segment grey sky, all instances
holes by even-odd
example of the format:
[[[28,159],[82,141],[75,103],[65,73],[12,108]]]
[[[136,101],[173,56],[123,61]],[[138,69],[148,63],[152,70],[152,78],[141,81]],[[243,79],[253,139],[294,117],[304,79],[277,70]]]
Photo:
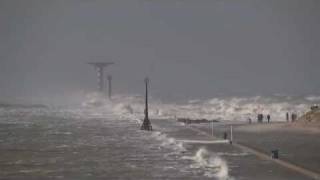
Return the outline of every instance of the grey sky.
[[[84,64],[89,61],[114,61],[116,65],[107,69],[114,77],[115,92],[126,93],[141,93],[143,78],[147,75],[151,78],[153,95],[162,98],[206,98],[218,95],[261,94],[283,93],[288,94],[314,94],[320,91],[319,71],[320,63],[320,1],[316,0],[186,0],[167,1],[145,0],[112,1],[58,0],[54,1],[44,0],[0,0],[0,99],[26,99],[34,102],[44,97],[66,97],[79,92],[95,90],[96,80],[94,69]]]

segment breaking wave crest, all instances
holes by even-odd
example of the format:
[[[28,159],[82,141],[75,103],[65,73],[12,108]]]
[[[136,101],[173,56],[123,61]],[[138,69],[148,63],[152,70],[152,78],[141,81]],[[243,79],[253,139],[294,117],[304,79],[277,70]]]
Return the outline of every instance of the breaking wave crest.
[[[215,178],[221,180],[230,180],[234,178],[229,177],[229,171],[228,167],[227,162],[220,157],[216,154],[208,152],[205,148],[200,148],[195,154],[194,156],[183,156],[180,158],[188,160],[192,160],[193,162],[190,166],[191,169],[200,169],[204,170],[204,175],[211,178]],[[161,147],[166,148],[173,150],[174,154],[178,153],[179,154],[184,153],[187,151],[182,142],[175,141],[177,140],[169,137],[168,138],[166,134],[159,132],[153,132],[152,137],[161,142]]]
[[[229,177],[229,171],[228,167],[227,162],[220,157],[213,153],[209,153],[205,148],[201,148],[194,154],[196,155],[189,157],[190,156],[185,156],[182,158],[192,160],[195,162],[191,166],[191,168],[202,168],[206,170],[205,175],[209,177],[214,177],[220,180],[229,180],[234,178]]]
[[[184,146],[182,142],[180,142],[176,141],[176,139],[169,137],[168,138],[166,134],[159,132],[153,132],[152,136],[156,139],[161,142],[161,147],[168,148],[172,149],[173,150],[178,153],[181,153],[186,152],[186,148]]]
[[[260,96],[255,96],[253,97],[236,97],[216,98],[205,100],[190,100],[189,102],[177,104],[178,103],[163,103],[156,99],[151,98],[150,102],[149,113],[151,118],[163,119],[179,117],[182,118],[205,119],[228,120],[239,120],[244,121],[249,118],[256,119],[257,114],[261,113],[266,114],[270,114],[273,121],[285,121],[285,112],[294,113],[301,115],[308,111],[311,105],[320,103],[320,99],[316,96],[299,97],[279,96],[264,97]],[[101,107],[111,109],[116,114],[126,117],[135,118],[135,119],[143,117],[144,113],[144,97],[137,95],[132,96],[126,95],[117,95],[110,101],[103,97],[99,96],[96,94],[92,94],[87,97],[88,99],[82,105],[88,107]]]

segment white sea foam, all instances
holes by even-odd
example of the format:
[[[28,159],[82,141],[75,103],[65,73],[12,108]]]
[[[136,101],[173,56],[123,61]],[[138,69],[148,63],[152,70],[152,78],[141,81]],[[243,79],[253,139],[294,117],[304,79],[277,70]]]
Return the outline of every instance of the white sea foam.
[[[258,113],[270,114],[272,121],[286,121],[286,112],[295,113],[301,115],[310,109],[310,106],[320,101],[320,97],[315,96],[299,97],[275,96],[267,97],[255,96],[253,97],[237,97],[215,98],[204,100],[191,100],[185,104],[167,103],[162,103],[161,101],[151,98],[149,108],[149,114],[151,118],[163,119],[168,118],[172,119],[176,117],[181,118],[206,119],[229,120],[234,120],[245,121],[249,118],[255,120]],[[88,99],[86,103],[83,103],[84,106],[100,106],[106,109],[111,109],[116,114],[126,117],[138,119],[144,117],[144,100],[142,96],[137,95],[133,96],[123,95],[118,95],[114,96],[112,101],[107,100],[101,101],[102,98],[96,95],[87,96]]]
[[[200,168],[204,171],[204,175],[211,178],[212,177],[216,178],[220,180],[230,180],[234,178],[229,177],[229,171],[228,166],[225,160],[213,153],[209,153],[205,148],[200,148],[195,154],[194,156],[182,156],[182,159],[186,159],[194,161],[194,162],[190,167],[195,169],[199,169]],[[159,132],[153,132],[151,136],[162,142],[161,146],[165,148],[169,148],[173,150],[180,153],[182,152],[186,152],[186,150],[182,143],[173,138],[167,137],[167,135],[163,133]]]
[[[169,137],[167,137],[167,135],[163,133],[159,132],[153,132],[152,135],[152,137],[156,138],[158,141],[162,142],[161,145],[162,147],[169,148],[179,153],[186,152],[186,150],[182,142],[180,142],[176,141],[176,139]]]
[[[319,102],[320,100],[320,96],[308,96],[304,98],[307,100],[313,102]]]
[[[269,114],[271,115],[271,121],[286,121],[286,112],[302,115],[311,108],[309,107],[314,104],[319,104],[320,100],[320,96],[312,95],[304,97],[277,96],[263,97],[259,96],[249,97],[237,97],[215,98],[204,100],[191,100],[183,104],[169,103],[163,103],[160,101],[151,97],[149,108],[149,115],[151,118],[164,119],[168,118],[172,119],[179,118],[207,119],[228,120],[234,120],[245,121],[249,118],[255,120],[258,113]],[[58,110],[59,109],[53,111],[63,117],[63,114],[78,116],[82,114],[89,114],[96,117],[104,117],[112,113],[120,119],[122,118],[134,120],[138,122],[144,117],[144,100],[142,96],[136,95],[117,95],[113,96],[112,100],[108,100],[105,96],[95,93],[91,93],[84,97],[82,105],[85,108],[73,109],[68,112],[65,108],[63,113]],[[39,109],[35,108],[29,109],[18,108],[10,109],[6,109],[0,108],[0,113],[2,118],[13,113],[16,116],[20,115],[26,117],[36,114],[45,116],[52,113],[53,109]]]
[[[225,160],[213,153],[208,152],[205,148],[201,148],[194,154],[196,155],[189,157],[190,156],[185,156],[182,158],[192,160],[195,162],[191,166],[191,168],[201,168],[206,170],[205,175],[209,177],[214,177],[220,180],[224,180],[233,179],[229,177],[229,171],[228,166]]]

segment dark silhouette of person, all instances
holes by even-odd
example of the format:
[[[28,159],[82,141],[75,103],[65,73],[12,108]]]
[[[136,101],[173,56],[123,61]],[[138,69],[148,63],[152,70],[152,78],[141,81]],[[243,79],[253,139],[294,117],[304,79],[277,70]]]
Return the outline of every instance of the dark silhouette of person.
[[[297,119],[297,115],[294,113],[292,113],[291,118],[292,123],[293,122]]]
[[[252,120],[249,116],[248,121],[250,125],[252,122]]]
[[[289,121],[289,113],[287,111],[286,115],[286,119],[288,123]]]
[[[225,133],[223,135],[225,140],[226,140],[228,136],[227,132],[223,132]]]
[[[271,117],[268,113],[267,118],[268,123],[270,123],[270,121]]]
[[[257,116],[258,120],[258,122],[261,123],[263,122],[263,118],[264,118],[263,114],[258,114],[258,118]]]

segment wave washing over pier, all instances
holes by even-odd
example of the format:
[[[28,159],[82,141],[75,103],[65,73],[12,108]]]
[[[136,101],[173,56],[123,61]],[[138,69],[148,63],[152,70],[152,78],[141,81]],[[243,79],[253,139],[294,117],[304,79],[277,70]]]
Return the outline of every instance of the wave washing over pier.
[[[203,149],[199,149],[198,152],[187,151],[183,144],[159,131],[147,132],[139,130],[140,122],[139,117],[127,112],[130,108],[124,107],[120,103],[116,105],[105,101],[101,107],[90,107],[86,106],[79,108],[60,109],[52,108],[0,108],[0,151],[2,155],[0,177],[11,179],[32,179],[36,178],[45,179],[57,178],[62,179],[199,179],[229,179],[227,164],[216,155],[209,153]]]
[[[265,97],[261,96],[245,97],[233,97],[215,98],[204,100],[190,100],[185,103],[164,103],[156,99],[152,99],[150,103],[150,115],[154,118],[162,118],[166,119],[171,118],[184,118],[201,119],[231,121],[246,121],[250,118],[255,120],[258,113],[265,114],[269,114],[272,116],[272,120],[277,121],[286,121],[286,112],[302,115],[308,111],[309,111],[311,105],[320,103],[320,96],[301,96],[297,97],[293,96],[285,96],[275,95],[273,96]],[[104,106],[112,108],[114,113],[121,115],[128,114],[136,116],[134,117],[139,117],[143,116],[144,110],[144,101],[142,96],[136,95],[137,96],[119,95],[115,96],[112,101],[101,101],[101,98],[96,94],[89,94],[86,101],[82,105],[86,107]]]
[[[315,97],[309,97],[297,99],[287,98],[263,97],[212,99],[204,101],[196,100],[183,104],[166,104],[152,98],[150,106],[150,116],[155,130],[151,132],[140,131],[140,125],[143,118],[144,104],[143,98],[139,96],[130,96],[120,95],[114,96],[112,101],[103,99],[97,94],[89,94],[81,107],[64,109],[58,108],[0,108],[0,128],[1,138],[0,142],[1,166],[0,176],[9,179],[32,179],[36,178],[45,179],[59,178],[64,179],[217,179],[221,180],[238,179],[229,173],[241,169],[239,158],[248,157],[252,165],[257,163],[247,152],[231,150],[229,145],[214,144],[204,145],[193,143],[199,140],[212,141],[212,139],[194,131],[175,121],[176,117],[216,119],[222,121],[238,120],[243,121],[249,117],[253,117],[258,113],[272,113],[273,118],[277,121],[284,121],[284,112],[289,111],[297,113],[302,113],[307,110],[309,106],[319,100]]]

